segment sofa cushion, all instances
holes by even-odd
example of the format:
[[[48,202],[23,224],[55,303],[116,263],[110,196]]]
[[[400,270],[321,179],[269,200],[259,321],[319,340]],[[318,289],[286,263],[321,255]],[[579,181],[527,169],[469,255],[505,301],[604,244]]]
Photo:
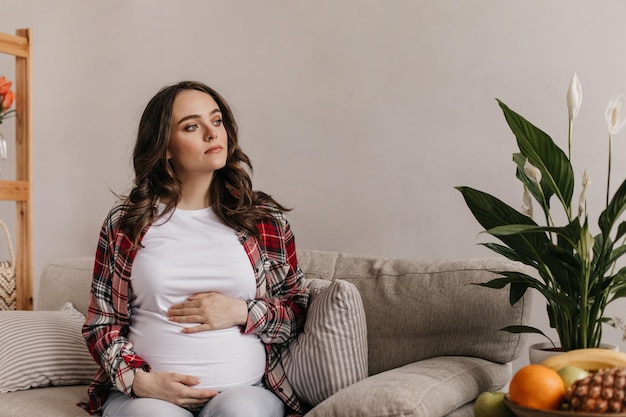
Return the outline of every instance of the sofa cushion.
[[[40,278],[40,285],[37,300],[36,310],[56,310],[66,302],[71,302],[74,307],[83,314],[87,314],[88,305],[90,300],[90,292],[94,267],[94,257],[81,257],[64,259],[52,262],[45,266]]]
[[[375,374],[424,359],[441,356],[473,356],[500,363],[511,362],[523,353],[528,335],[510,333],[499,330],[506,326],[528,324],[532,302],[530,290],[514,307],[509,304],[509,291],[486,288],[471,284],[489,281],[497,276],[495,271],[520,270],[528,272],[528,268],[501,257],[476,259],[399,259],[319,251],[301,251],[298,255],[299,263],[307,278],[340,279],[353,283],[360,292],[367,318],[369,361],[369,375]]]
[[[310,303],[304,330],[295,341],[288,346],[283,355],[283,363],[286,375],[298,397],[306,403],[313,406],[321,402],[336,392],[367,377],[368,360],[367,355],[367,333],[365,316],[359,292],[353,284],[342,280],[330,281],[315,279],[306,281],[311,294]]]
[[[0,311],[0,393],[54,385],[71,385],[87,383],[92,379],[99,367],[89,353],[81,333],[81,328],[86,318],[68,302],[60,311]]]
[[[52,387],[24,390],[0,394],[0,416],[5,417],[90,417],[87,413],[76,404],[87,400],[87,385],[75,385],[73,386]]]
[[[482,392],[500,389],[508,382],[511,372],[509,365],[490,362],[483,359],[466,357],[439,357],[418,362],[371,376],[338,392],[314,408],[306,417],[331,417],[340,415],[344,417],[380,416],[427,417],[441,417],[453,412],[460,407],[471,403]]]

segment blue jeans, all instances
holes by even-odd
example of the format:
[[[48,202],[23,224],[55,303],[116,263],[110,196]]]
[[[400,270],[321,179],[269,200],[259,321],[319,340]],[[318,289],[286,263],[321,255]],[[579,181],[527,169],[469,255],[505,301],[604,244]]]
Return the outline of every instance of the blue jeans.
[[[103,408],[103,417],[284,417],[284,406],[281,400],[269,390],[261,386],[242,386],[229,389],[220,393],[203,406],[201,410],[193,412],[163,400],[148,398],[131,398],[116,390],[111,390]]]

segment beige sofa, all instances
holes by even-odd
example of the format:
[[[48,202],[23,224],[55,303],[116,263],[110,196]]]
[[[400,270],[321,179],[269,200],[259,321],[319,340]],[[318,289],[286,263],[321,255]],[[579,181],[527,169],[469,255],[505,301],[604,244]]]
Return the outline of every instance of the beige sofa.
[[[472,284],[489,280],[495,276],[493,272],[519,267],[502,258],[448,260],[392,259],[327,252],[300,250],[298,254],[300,265],[308,279],[345,280],[355,287],[360,295],[367,325],[367,378],[352,382],[313,408],[307,415],[311,417],[332,416],[391,416],[450,417],[473,416],[473,402],[480,392],[499,389],[507,384],[511,376],[511,362],[526,349],[526,337],[498,330],[507,325],[528,324],[531,302],[529,293],[513,307],[508,303],[508,291],[489,289]],[[35,388],[0,394],[0,417],[73,417],[88,415],[74,404],[86,398],[86,385]],[[92,258],[75,258],[52,263],[43,270],[36,310],[57,310],[68,300],[82,313],[86,310],[93,262]]]

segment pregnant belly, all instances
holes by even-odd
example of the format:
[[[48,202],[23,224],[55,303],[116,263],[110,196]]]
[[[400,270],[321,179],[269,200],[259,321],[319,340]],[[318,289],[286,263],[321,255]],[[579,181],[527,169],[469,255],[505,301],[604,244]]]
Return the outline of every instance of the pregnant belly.
[[[256,335],[243,335],[237,326],[228,329],[187,334],[182,333],[183,325],[171,322],[159,314],[147,312],[137,312],[133,316],[133,324],[128,335],[129,340],[133,342],[135,352],[147,361],[153,371],[166,371],[195,376],[201,380],[200,384],[194,387],[222,391],[234,386],[255,384],[262,378],[265,368],[266,353],[263,344]]]

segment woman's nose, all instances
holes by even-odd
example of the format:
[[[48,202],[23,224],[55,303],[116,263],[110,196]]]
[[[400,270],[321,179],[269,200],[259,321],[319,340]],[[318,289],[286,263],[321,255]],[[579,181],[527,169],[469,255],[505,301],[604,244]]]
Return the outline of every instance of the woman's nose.
[[[217,129],[211,128],[209,128],[207,134],[206,136],[205,134],[205,141],[209,142],[209,141],[217,139],[218,136]]]

